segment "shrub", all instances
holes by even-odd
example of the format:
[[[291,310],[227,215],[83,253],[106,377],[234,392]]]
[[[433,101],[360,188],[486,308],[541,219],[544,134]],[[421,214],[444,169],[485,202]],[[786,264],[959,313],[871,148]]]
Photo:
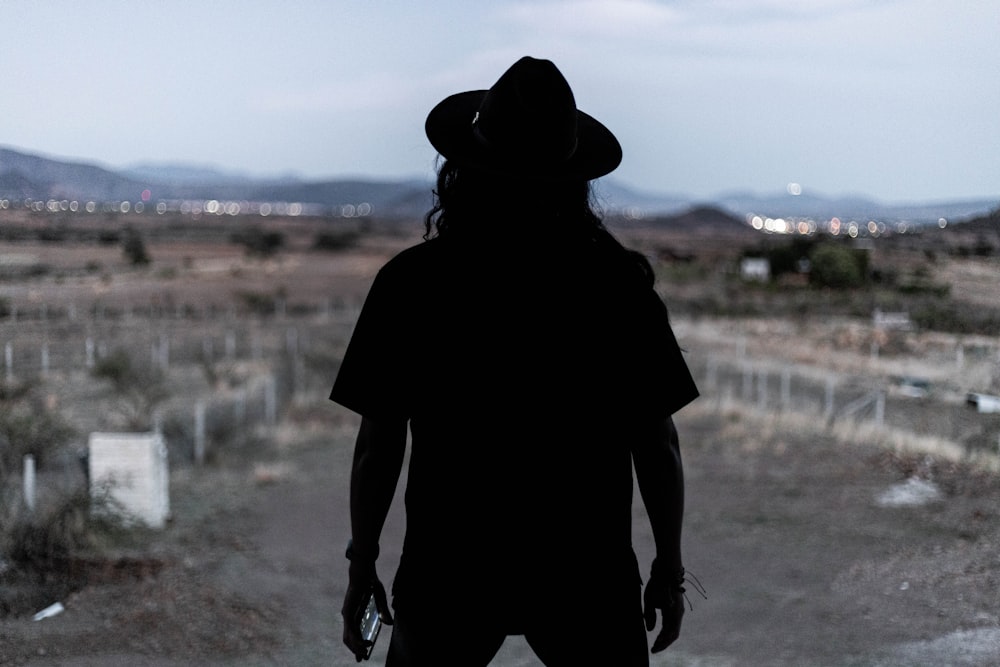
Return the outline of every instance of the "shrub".
[[[118,230],[104,229],[98,233],[97,238],[98,245],[112,246],[122,242],[122,238],[121,234]]]
[[[17,565],[39,571],[49,570],[56,563],[85,548],[88,544],[87,522],[90,500],[88,491],[84,489],[63,499],[48,511],[32,516],[28,516],[14,522],[5,538],[4,550],[8,558]]]
[[[46,407],[41,397],[29,386],[8,391],[5,386],[0,404],[0,487],[4,483],[8,475],[15,470],[19,470],[24,456],[29,454],[33,455],[39,464],[43,465],[46,458],[53,455],[76,435],[75,430],[63,418],[61,414]]]
[[[843,288],[855,288],[862,287],[866,281],[866,262],[860,259],[861,255],[857,252],[845,246],[834,243],[824,243],[818,245],[811,251],[809,259],[811,264],[810,279],[811,284],[818,287]]]
[[[285,243],[284,233],[273,231],[265,231],[258,227],[249,227],[232,235],[231,240],[235,243],[243,245],[249,255],[264,257],[273,256]]]
[[[330,232],[320,232],[314,238],[313,245],[313,249],[318,250],[335,252],[350,249],[356,245],[360,235],[355,232],[334,233]]]
[[[141,236],[133,228],[128,228],[122,240],[122,245],[123,253],[131,265],[136,266],[143,266],[149,264],[151,259],[147,252]]]
[[[118,349],[96,362],[92,372],[93,377],[109,380],[121,400],[117,411],[123,427],[135,430],[143,430],[149,428],[152,422],[154,409],[168,396],[163,372],[151,365],[140,366],[134,363],[130,355],[124,349]]]

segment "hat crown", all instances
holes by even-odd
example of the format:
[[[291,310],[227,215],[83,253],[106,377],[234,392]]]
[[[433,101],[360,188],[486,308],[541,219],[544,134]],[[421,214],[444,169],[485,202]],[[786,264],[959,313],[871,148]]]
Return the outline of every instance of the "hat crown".
[[[556,66],[550,61],[525,56],[513,64],[489,90],[472,90],[450,95],[432,109],[425,122],[426,136],[442,156],[463,166],[520,176],[536,180],[594,179],[613,171],[621,161],[623,150],[612,132],[593,117],[578,109],[570,86]]]
[[[525,56],[510,67],[486,93],[473,121],[475,138],[491,149],[501,154],[531,156],[548,164],[563,161],[572,156],[577,147],[577,110],[573,93],[566,79],[551,61],[532,58]]]

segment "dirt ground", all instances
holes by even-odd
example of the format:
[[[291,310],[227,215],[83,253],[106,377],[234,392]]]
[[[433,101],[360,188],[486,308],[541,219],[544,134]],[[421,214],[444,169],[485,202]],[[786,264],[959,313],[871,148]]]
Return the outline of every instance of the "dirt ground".
[[[828,429],[818,419],[793,419],[739,405],[703,390],[704,397],[678,415],[688,493],[684,539],[685,563],[707,589],[708,600],[692,594],[680,641],[651,660],[654,666],[716,667],[813,666],[983,666],[1000,664],[1000,478],[994,473],[944,457],[889,449],[860,429],[853,434]],[[35,622],[31,612],[0,618],[0,664],[52,667],[231,665],[355,665],[342,644],[339,610],[346,582],[345,546],[349,532],[347,483],[357,417],[315,395],[300,398],[277,428],[255,435],[256,448],[243,458],[225,457],[199,468],[184,462],[173,463],[170,481],[172,520],[164,530],[141,533],[111,561],[90,568],[88,584],[62,598],[63,613]],[[388,585],[398,559],[404,525],[401,491],[397,496],[383,539],[379,571]],[[316,285],[336,278],[362,291],[381,255],[331,264],[326,275],[309,273]],[[204,283],[213,258],[187,250],[169,287],[177,296]],[[33,294],[77,286],[82,293],[100,284],[129,293],[158,288],[155,273],[146,281],[102,281],[99,276],[33,285]],[[522,638],[510,637],[493,665],[524,667],[539,665]],[[696,350],[716,344],[709,324],[676,321],[682,345]],[[637,496],[633,538],[643,571],[652,559],[652,538]],[[269,279],[239,257],[226,259],[223,275],[234,276],[233,263],[264,286]],[[286,261],[275,269],[283,282],[299,285],[295,263]],[[383,664],[388,632],[378,642],[372,664]]]
[[[940,462],[894,455],[862,444],[846,445],[827,435],[805,440],[738,410],[719,415],[695,407],[677,420],[683,440],[688,491],[685,562],[708,589],[707,601],[694,596],[679,642],[653,659],[652,665],[992,665],[1000,654],[1000,620],[997,613],[1000,529],[996,518],[1000,489],[995,477]],[[10,618],[0,621],[0,664],[74,667],[116,665],[353,665],[341,643],[338,611],[347,575],[342,551],[348,534],[347,487],[354,419],[334,406],[315,412],[311,425],[281,432],[268,458],[241,469],[177,469],[171,479],[175,518],[166,530],[150,535],[146,553],[162,565],[155,573],[124,574],[91,584],[62,601],[66,611],[48,619]],[[398,558],[403,520],[398,496],[385,536],[380,570],[387,582]],[[512,637],[493,664],[511,666],[538,665],[523,640]],[[640,503],[636,503],[635,545],[644,568],[652,558],[651,540]],[[908,480],[915,475],[933,482],[941,495],[921,505]],[[382,663],[388,636],[380,641],[372,661]]]

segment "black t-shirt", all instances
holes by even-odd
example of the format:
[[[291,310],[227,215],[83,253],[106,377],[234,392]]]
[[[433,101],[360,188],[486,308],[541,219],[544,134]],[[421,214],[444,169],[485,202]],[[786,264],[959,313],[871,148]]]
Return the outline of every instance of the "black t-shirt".
[[[433,594],[442,577],[470,581],[496,598],[512,598],[562,572],[566,563],[614,571],[613,563],[622,562],[622,576],[636,577],[631,545],[632,475],[629,432],[635,425],[671,415],[699,395],[668,322],[665,306],[624,255],[586,245],[571,249],[525,248],[501,241],[477,247],[439,238],[401,252],[380,270],[369,292],[333,388],[331,399],[371,419],[409,419],[412,445],[405,500],[407,521],[402,562],[393,587],[397,606],[410,595]]]

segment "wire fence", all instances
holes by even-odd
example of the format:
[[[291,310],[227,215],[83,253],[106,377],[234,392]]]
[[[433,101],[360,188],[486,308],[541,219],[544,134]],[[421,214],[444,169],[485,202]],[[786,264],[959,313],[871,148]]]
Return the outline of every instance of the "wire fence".
[[[978,410],[966,400],[966,393],[954,387],[939,388],[909,385],[897,379],[820,370],[766,359],[693,356],[689,363],[702,391],[703,400],[714,401],[718,407],[733,402],[760,413],[793,413],[808,416],[830,427],[838,424],[867,422],[874,426],[925,438],[932,437],[955,443],[970,453],[976,450],[997,452],[1000,447],[1000,413],[990,414]]]

